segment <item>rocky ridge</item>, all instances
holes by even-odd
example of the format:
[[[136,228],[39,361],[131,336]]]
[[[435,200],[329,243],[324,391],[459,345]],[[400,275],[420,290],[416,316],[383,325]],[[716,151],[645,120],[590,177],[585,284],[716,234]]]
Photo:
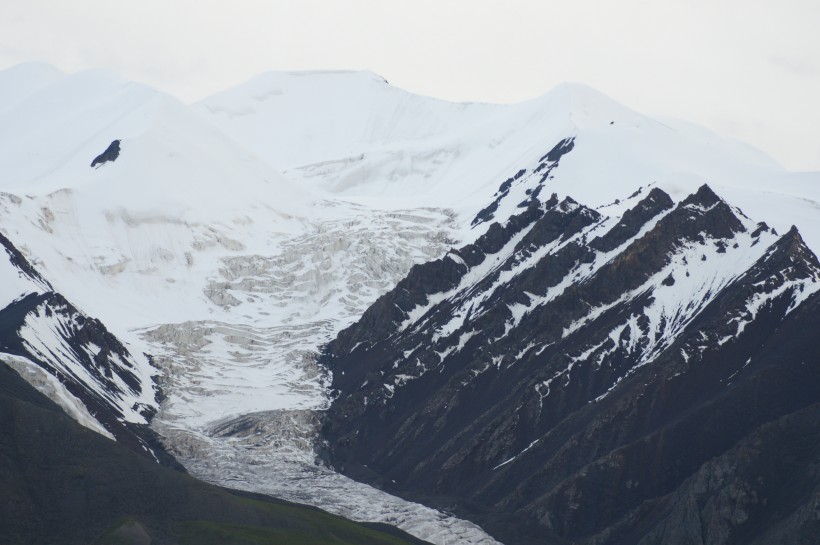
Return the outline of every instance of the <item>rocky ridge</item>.
[[[149,424],[155,414],[160,394],[152,376],[145,372],[153,367],[145,354],[132,354],[128,347],[108,330],[100,320],[88,316],[63,297],[30,263],[8,238],[0,234],[0,244],[6,259],[0,263],[5,288],[12,290],[0,312],[0,352],[11,366],[38,386],[85,425],[122,443],[140,454],[174,467],[181,467],[164,449]]]
[[[635,511],[666,504],[716,456],[735,461],[728,452],[769,423],[818,404],[818,367],[809,326],[820,304],[820,265],[795,228],[781,236],[763,224],[756,224],[705,186],[676,204],[658,188],[631,197],[632,206],[619,217],[607,217],[568,198],[534,202],[505,224],[495,224],[474,243],[451,251],[445,258],[419,266],[328,345],[321,362],[332,369],[337,397],[323,422],[328,458],[340,471],[397,493],[447,507],[483,525],[494,536],[508,543],[619,543],[622,536],[650,541],[668,521],[658,517],[655,525]],[[748,533],[748,517],[718,523],[719,531],[704,533],[704,542],[724,543]],[[769,516],[777,501],[795,501],[792,490],[780,486],[765,511]],[[815,528],[812,518],[803,518],[794,527]],[[726,494],[723,486],[714,485],[711,494]]]

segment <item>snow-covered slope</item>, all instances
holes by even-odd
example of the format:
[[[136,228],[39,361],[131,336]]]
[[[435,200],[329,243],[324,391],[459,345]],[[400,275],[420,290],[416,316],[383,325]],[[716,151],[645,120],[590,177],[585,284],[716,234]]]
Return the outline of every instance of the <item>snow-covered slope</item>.
[[[317,201],[200,119],[175,99],[142,85],[126,82],[108,73],[86,72],[61,78],[30,93],[12,109],[0,115],[0,191],[4,191],[2,229],[41,262],[45,273],[54,278],[60,289],[82,300],[117,326],[128,327],[150,320],[182,321],[190,318],[192,307],[203,313],[207,301],[202,292],[208,274],[215,270],[218,257],[256,245],[268,248],[270,235],[303,231],[302,223]],[[117,140],[121,151],[116,159],[91,168],[91,162]],[[89,273],[98,281],[89,285]]]
[[[549,189],[599,209],[644,187],[657,186],[678,200],[706,182],[733,204],[784,232],[795,222],[812,248],[820,244],[820,220],[815,212],[820,192],[816,174],[791,175],[758,152],[683,123],[659,122],[626,109],[585,86],[566,84],[535,100],[515,105],[457,104],[414,95],[393,87],[371,73],[268,73],[189,108],[165,94],[100,71],[64,76],[41,65],[26,65],[3,72],[0,81],[14,106],[0,114],[0,188],[21,202],[0,197],[3,229],[57,281],[59,288],[122,330],[207,317],[227,302],[241,302],[245,314],[260,318],[259,305],[220,291],[224,258],[255,255],[265,258],[281,252],[281,238],[300,238],[323,222],[323,233],[350,220],[397,209],[446,208],[454,212],[453,222],[441,214],[442,235],[468,243],[487,226],[470,229],[473,216],[493,199],[502,182],[532,164],[562,139],[574,138],[575,148],[549,182]],[[494,219],[509,217],[540,173],[527,171],[512,184]],[[117,139],[121,148],[117,159],[90,169],[90,163]],[[82,295],[89,268],[100,282]],[[105,306],[112,301],[127,314]],[[285,178],[276,169],[289,170]]]
[[[706,183],[752,216],[764,218],[781,231],[796,222],[812,247],[820,247],[820,228],[815,211],[820,198],[820,177],[815,173],[794,174],[785,172],[774,160],[744,144],[678,120],[656,119],[636,113],[581,84],[564,84],[530,102],[508,105],[450,103],[408,93],[367,72],[319,73],[266,73],[240,86],[212,96],[195,105],[197,111],[269,163],[322,192],[386,206],[447,206],[466,219],[486,204],[501,182],[538,158],[563,138],[576,138],[577,150],[565,163],[550,190],[573,197],[593,207],[604,206],[652,183],[679,200]]]
[[[18,105],[18,103],[37,91],[46,87],[63,78],[64,74],[50,65],[42,63],[26,63],[4,70],[0,72],[0,112],[10,110]]]
[[[319,347],[356,320],[379,296],[394,287],[414,265],[442,257],[454,243],[468,243],[521,211],[519,205],[537,193],[572,197],[601,214],[617,219],[634,202],[628,196],[660,187],[677,203],[706,183],[731,204],[785,233],[794,222],[811,248],[820,248],[819,176],[787,173],[759,152],[681,122],[653,119],[632,111],[581,85],[562,85],[542,97],[517,105],[457,104],[406,93],[368,72],[269,73],[189,107],[151,88],[98,71],[67,75],[43,65],[24,65],[0,73],[0,228],[59,291],[141,352],[155,355],[167,396],[154,423],[185,464],[211,480],[307,500],[297,485],[316,428],[312,412],[328,406],[329,375],[315,364]],[[413,505],[367,510],[377,498],[320,475],[313,481],[317,490],[341,490],[357,498],[351,516],[390,519],[389,509],[405,509],[406,526],[422,517]],[[422,536],[476,542],[487,538],[475,529],[467,539],[449,518],[420,530]],[[265,430],[277,428],[278,437],[261,443],[222,432],[249,417]],[[294,480],[261,479],[252,467],[267,467],[274,476],[284,454],[295,459]],[[571,140],[573,151],[550,158],[550,151]],[[345,510],[327,491],[315,497]]]
[[[221,438],[207,449],[186,451],[186,445],[210,442],[211,425],[217,421],[285,409],[314,409],[326,406],[326,376],[314,366],[316,350],[418,262],[439,256],[449,244],[450,213],[440,210],[383,210],[317,197],[290,181],[170,96],[101,71],[56,77],[49,84],[21,86],[17,106],[0,115],[0,227],[53,282],[56,289],[102,319],[109,328],[136,347],[132,352],[153,354],[160,368],[165,400],[153,424],[190,468],[201,455],[228,463],[234,456],[231,438]],[[404,525],[415,526],[417,534],[478,543],[487,536],[472,525],[352,483],[339,487],[337,477],[327,471],[317,476],[315,486],[353,497],[352,507],[335,498],[335,510],[361,520],[388,520],[405,508]],[[258,481],[243,464],[235,484],[271,493],[290,485]],[[225,484],[227,472],[220,468],[200,475]],[[260,449],[256,463],[271,463],[269,450]],[[312,457],[301,452],[293,463],[313,465]],[[318,492],[312,503],[322,503],[327,496]],[[287,443],[290,430],[277,430]],[[312,441],[298,445],[310,453]],[[145,360],[141,371],[154,373]],[[394,506],[373,510],[373,504]]]
[[[81,424],[110,438],[115,439],[156,460],[167,461],[168,457],[161,448],[157,450],[155,435],[147,427],[158,406],[155,378],[157,373],[145,354],[133,352],[107,329],[98,319],[88,316],[59,294],[6,237],[0,236],[0,359],[62,407]]]
[[[532,101],[516,105],[456,104],[416,95],[397,89],[369,72],[269,73],[195,104],[196,116],[170,96],[99,71],[65,76],[43,65],[23,65],[0,73],[8,110],[3,113],[0,158],[4,190],[32,195],[91,185],[95,192],[113,190],[114,200],[100,208],[122,201],[131,209],[162,209],[170,213],[218,210],[221,217],[230,206],[244,204],[247,192],[259,195],[257,201],[292,216],[315,215],[298,207],[307,187],[348,196],[380,195],[385,205],[406,207],[418,203],[469,210],[484,205],[501,182],[565,137],[576,137],[577,150],[566,162],[554,188],[596,208],[653,182],[674,196],[688,194],[706,180],[724,195],[723,186],[812,199],[814,174],[789,175],[761,153],[680,121],[657,121],[631,111],[581,84],[565,84]],[[86,166],[115,139],[122,139],[121,165],[113,163],[91,171]],[[198,116],[209,119],[234,141],[198,122]],[[261,160],[292,175],[287,183]],[[292,170],[300,168],[315,183],[305,182]],[[408,159],[388,158],[392,149]],[[104,204],[110,193],[98,197]]]

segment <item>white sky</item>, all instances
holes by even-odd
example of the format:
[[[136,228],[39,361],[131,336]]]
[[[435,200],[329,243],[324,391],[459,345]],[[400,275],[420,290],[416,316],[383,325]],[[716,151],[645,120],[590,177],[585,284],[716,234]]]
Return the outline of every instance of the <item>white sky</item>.
[[[535,97],[564,81],[584,82],[639,112],[683,118],[747,142],[769,153],[790,170],[820,170],[820,0],[471,0],[137,0],[0,0],[0,69],[31,60],[45,61],[67,72],[88,68],[108,68],[191,101],[238,84],[266,70],[370,69],[399,87],[423,94],[459,101],[513,102]]]

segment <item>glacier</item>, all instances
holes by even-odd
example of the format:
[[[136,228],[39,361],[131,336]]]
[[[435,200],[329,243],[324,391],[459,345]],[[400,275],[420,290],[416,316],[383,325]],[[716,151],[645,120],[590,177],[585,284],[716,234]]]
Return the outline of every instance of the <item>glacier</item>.
[[[574,138],[575,150],[564,157],[547,182],[548,192],[570,197],[618,222],[638,191],[657,186],[678,202],[706,182],[727,202],[784,233],[796,223],[810,248],[820,251],[820,173],[789,173],[759,151],[677,120],[656,119],[632,111],[582,85],[566,84],[528,102],[509,105],[451,103],[408,93],[369,72],[267,73],[190,106],[154,89],[99,70],[67,75],[45,65],[23,65],[0,73],[0,228],[64,295],[101,320],[138,353],[151,354],[154,367],[143,372],[156,376],[164,394],[151,425],[191,474],[211,482],[312,504],[353,519],[388,522],[433,543],[496,543],[476,525],[363,485],[315,462],[317,416],[331,401],[329,372],[315,363],[321,348],[403,278],[414,265],[443,257],[455,245],[472,242],[489,228],[489,222],[474,224],[475,216],[499,195],[499,185],[511,180],[493,215],[494,222],[510,218],[539,182],[538,160],[563,139]],[[725,282],[733,266],[710,256],[702,287],[703,291]],[[121,141],[120,157],[93,169],[88,165],[115,140]],[[679,305],[670,292],[656,303],[658,316]],[[759,257],[757,251],[739,255],[743,261]],[[77,409],[73,413],[87,422],[90,416]]]

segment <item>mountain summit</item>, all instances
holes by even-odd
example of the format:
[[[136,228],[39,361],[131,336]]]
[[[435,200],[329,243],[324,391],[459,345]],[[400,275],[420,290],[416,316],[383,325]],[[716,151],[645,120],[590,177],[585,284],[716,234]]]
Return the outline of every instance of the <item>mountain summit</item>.
[[[182,464],[192,475],[222,485],[308,503],[354,519],[394,523],[421,539],[438,544],[549,543],[813,543],[817,526],[817,340],[820,232],[820,174],[789,173],[759,151],[684,122],[642,115],[581,84],[564,84],[533,100],[509,105],[454,103],[405,92],[369,72],[270,72],[192,105],[103,70],[66,75],[48,66],[33,64],[0,71],[0,358],[83,425],[138,452],[142,464]],[[3,431],[13,450],[25,436]],[[52,490],[36,498],[63,497]]]

